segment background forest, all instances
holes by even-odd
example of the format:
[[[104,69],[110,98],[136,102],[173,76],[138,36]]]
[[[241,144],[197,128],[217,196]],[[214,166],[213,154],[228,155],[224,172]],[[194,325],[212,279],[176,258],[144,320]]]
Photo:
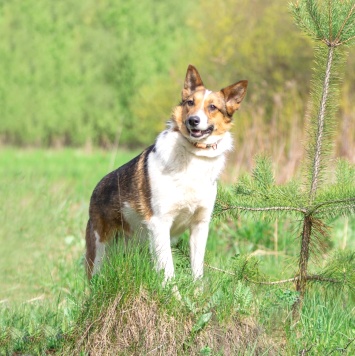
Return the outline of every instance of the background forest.
[[[290,178],[302,154],[303,127],[307,105],[313,54],[310,41],[297,30],[290,15],[287,2],[280,0],[221,0],[218,4],[208,1],[191,2],[186,0],[158,2],[151,0],[117,2],[112,0],[102,1],[87,0],[73,3],[67,0],[51,2],[44,0],[13,0],[0,3],[0,62],[0,105],[1,109],[0,142],[4,144],[47,147],[78,146],[90,147],[95,146],[109,147],[119,143],[120,147],[139,148],[150,144],[169,118],[172,106],[179,102],[182,83],[188,63],[197,66],[207,86],[215,90],[241,79],[248,79],[250,84],[247,98],[235,122],[234,133],[236,142],[235,169],[250,166],[254,153],[265,151],[281,164],[280,180]],[[355,130],[348,130],[355,122],[355,108],[351,104],[355,99],[355,56],[350,54],[342,90],[340,121],[337,154],[354,160]]]

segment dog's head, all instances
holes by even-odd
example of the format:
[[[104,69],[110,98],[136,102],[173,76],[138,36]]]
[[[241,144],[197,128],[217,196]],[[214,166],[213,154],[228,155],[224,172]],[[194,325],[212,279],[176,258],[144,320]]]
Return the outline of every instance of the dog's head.
[[[175,110],[173,116],[173,122],[176,129],[192,143],[201,142],[213,142],[213,136],[220,137],[231,128],[233,114],[239,107],[246,93],[248,81],[244,80],[240,81],[217,92],[213,92],[206,89],[197,70],[194,66],[190,65],[187,70],[183,91],[182,89],[182,102]]]

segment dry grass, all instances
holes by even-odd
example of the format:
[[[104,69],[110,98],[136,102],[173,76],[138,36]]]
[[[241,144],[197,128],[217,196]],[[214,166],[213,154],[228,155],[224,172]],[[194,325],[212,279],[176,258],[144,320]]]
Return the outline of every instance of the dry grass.
[[[207,346],[215,353],[220,351],[224,355],[231,355],[244,354],[248,351],[255,355],[272,355],[277,354],[275,344],[264,334],[262,330],[251,318],[242,320],[234,319],[223,325],[212,319],[204,329],[197,333],[192,332],[196,316],[183,313],[174,316],[167,313],[165,308],[159,307],[158,303],[151,299],[146,291],[142,290],[135,298],[127,303],[121,304],[122,295],[118,295],[108,307],[102,311],[97,319],[85,326],[85,332],[77,341],[73,350],[65,350],[77,354],[84,352],[90,355],[171,355],[201,355],[201,350]]]

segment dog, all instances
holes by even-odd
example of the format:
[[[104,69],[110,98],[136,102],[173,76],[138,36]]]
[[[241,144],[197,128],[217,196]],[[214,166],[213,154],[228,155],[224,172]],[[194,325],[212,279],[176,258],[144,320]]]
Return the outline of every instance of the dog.
[[[239,107],[246,94],[248,82],[243,80],[215,92],[206,89],[196,68],[190,64],[187,70],[180,104],[174,108],[166,130],[160,133],[154,143],[135,158],[107,175],[98,183],[91,196],[86,234],[86,271],[89,279],[99,271],[104,256],[107,243],[120,232],[126,238],[139,234],[139,238],[148,239],[156,270],[164,270],[164,281],[174,278],[174,266],[170,242],[172,237],[177,237],[186,230],[190,229],[190,259],[193,278],[197,280],[203,276],[204,257],[210,221],[214,206],[217,190],[217,180],[225,164],[225,154],[232,149],[232,138],[230,132],[234,113]]]

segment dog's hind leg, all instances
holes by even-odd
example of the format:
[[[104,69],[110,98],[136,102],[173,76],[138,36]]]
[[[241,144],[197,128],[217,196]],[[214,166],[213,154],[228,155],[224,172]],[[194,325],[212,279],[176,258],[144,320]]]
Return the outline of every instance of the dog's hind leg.
[[[93,270],[93,275],[94,275],[99,272],[100,269],[102,264],[105,253],[105,248],[106,244],[100,241],[101,238],[99,234],[95,229],[94,233],[95,237],[95,247],[96,251],[95,256]]]

